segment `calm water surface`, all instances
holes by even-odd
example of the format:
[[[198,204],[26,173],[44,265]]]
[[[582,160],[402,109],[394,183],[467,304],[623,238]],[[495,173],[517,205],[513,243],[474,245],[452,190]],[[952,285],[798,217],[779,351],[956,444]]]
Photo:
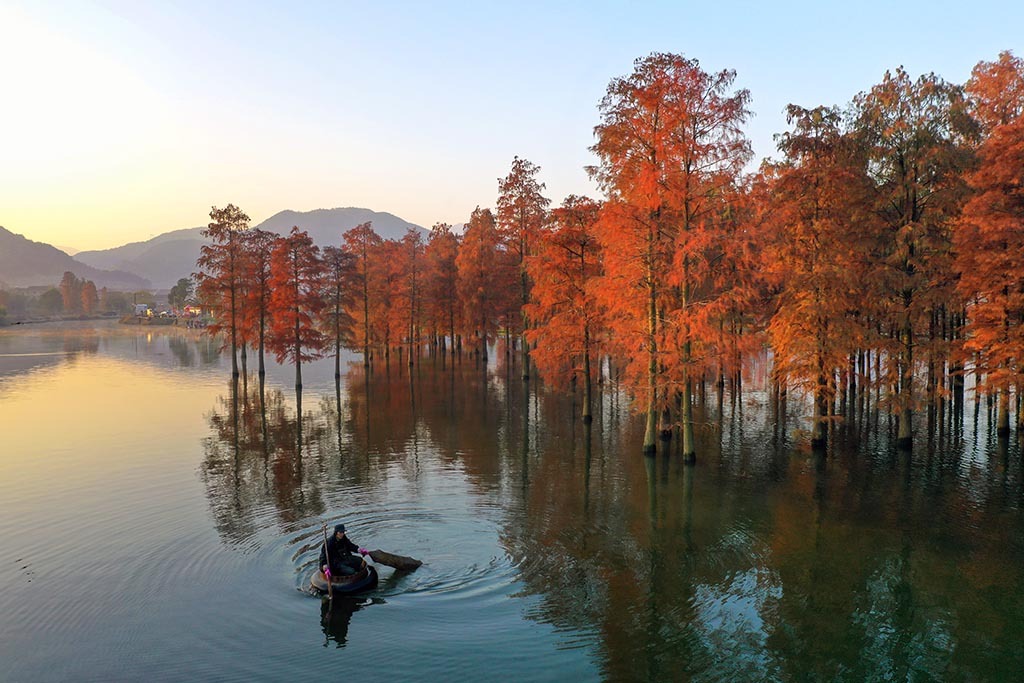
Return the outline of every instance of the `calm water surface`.
[[[700,412],[699,464],[686,468],[671,451],[650,460],[637,454],[642,425],[629,416],[626,400],[607,382],[592,430],[582,428],[573,400],[524,385],[499,352],[489,368],[424,358],[413,372],[397,361],[368,375],[356,361],[336,388],[331,360],[306,367],[301,419],[297,419],[291,368],[271,367],[262,396],[254,377],[232,395],[227,362],[207,340],[184,331],[82,323],[0,329],[0,680],[280,680],[345,675],[401,680],[1019,680],[1024,670],[1024,493],[1019,442],[996,439],[970,396],[963,425],[950,425],[907,456],[890,449],[885,415],[849,430],[824,459],[800,448],[800,406],[775,415],[754,372],[739,396],[710,394]],[[304,591],[316,561],[321,524],[343,521],[359,544],[419,557],[425,566],[405,575],[383,566],[378,590],[329,605]]]

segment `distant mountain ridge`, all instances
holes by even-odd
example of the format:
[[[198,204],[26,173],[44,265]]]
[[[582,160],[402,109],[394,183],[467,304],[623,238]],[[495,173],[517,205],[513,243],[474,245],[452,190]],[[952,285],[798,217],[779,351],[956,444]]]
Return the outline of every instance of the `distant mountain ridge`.
[[[371,222],[375,232],[385,239],[401,239],[409,228],[418,229],[428,234],[426,229],[387,212],[376,212],[369,209],[354,207],[320,209],[304,212],[285,210],[277,213],[254,227],[285,235],[295,225],[307,231],[318,245],[340,245],[344,232],[362,223]]]
[[[83,262],[48,244],[33,241],[0,226],[0,285],[8,287],[55,286],[60,282],[64,273],[70,271],[80,278],[93,281],[98,288],[106,287],[116,290],[130,291],[149,288],[151,284],[147,279],[133,273],[99,268]]]
[[[115,269],[143,275],[152,281],[154,287],[163,289],[173,286],[179,278],[186,277],[195,271],[195,265],[205,241],[201,234],[203,226],[166,232],[144,242],[135,242],[111,249],[78,252],[75,258],[96,268]],[[345,231],[365,222],[371,222],[375,231],[386,239],[400,239],[410,227],[428,233],[424,228],[389,213],[354,207],[302,211],[283,210],[253,227],[284,235],[295,225],[307,231],[319,246],[340,245]]]

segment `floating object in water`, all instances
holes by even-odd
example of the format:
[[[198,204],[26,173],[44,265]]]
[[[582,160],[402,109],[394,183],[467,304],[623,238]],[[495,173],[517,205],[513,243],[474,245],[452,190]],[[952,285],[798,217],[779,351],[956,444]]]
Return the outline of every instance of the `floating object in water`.
[[[413,570],[422,565],[422,562],[414,558],[390,553],[378,549],[369,551],[368,555],[374,562],[402,570]]]
[[[310,582],[312,589],[320,593],[328,593],[329,589],[334,593],[353,594],[376,587],[378,580],[378,575],[374,566],[368,565],[361,570],[351,575],[340,575],[332,574],[330,578],[330,587],[323,572],[319,570],[312,575]]]

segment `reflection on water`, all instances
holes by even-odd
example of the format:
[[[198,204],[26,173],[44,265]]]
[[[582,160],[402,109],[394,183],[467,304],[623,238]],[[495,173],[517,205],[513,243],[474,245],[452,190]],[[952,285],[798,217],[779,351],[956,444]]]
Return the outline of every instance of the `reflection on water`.
[[[701,409],[701,466],[687,467],[672,450],[655,458],[636,457],[637,424],[623,412],[618,392],[604,390],[593,427],[579,424],[575,401],[509,380],[502,365],[486,373],[469,363],[441,368],[428,358],[412,371],[398,366],[365,374],[361,364],[352,365],[344,383],[301,418],[309,446],[295,450],[296,419],[279,391],[268,397],[267,419],[258,419],[258,395],[241,396],[235,412],[226,397],[210,419],[219,447],[208,447],[207,471],[216,463],[224,484],[208,488],[222,530],[242,527],[246,500],[271,499],[281,522],[334,513],[337,492],[387,490],[395,476],[413,489],[400,499],[410,504],[424,496],[420,468],[426,460],[466,475],[477,505],[501,508],[498,535],[520,597],[536,596],[525,617],[554,627],[559,649],[596,648],[603,673],[613,680],[663,680],[684,675],[710,679],[936,677],[958,672],[986,677],[1024,667],[1016,639],[1024,633],[1022,489],[1018,444],[990,439],[988,426],[962,428],[910,456],[891,450],[876,413],[842,431],[827,458],[802,451],[787,437],[799,423],[772,414],[764,392],[714,398]],[[507,581],[499,562],[455,581]]]
[[[366,598],[336,597],[332,599],[322,599],[320,613],[322,627],[325,638],[324,647],[334,646],[340,648],[344,647],[347,643],[350,624],[355,613],[369,606],[376,604],[383,604],[384,601],[378,598]]]
[[[582,425],[578,401],[523,381],[500,347],[491,365],[425,356],[411,369],[401,362],[366,370],[356,361],[336,385],[331,362],[311,365],[300,412],[287,378],[232,382],[204,339],[98,330],[28,339],[0,337],[3,353],[60,353],[49,365],[0,375],[0,409],[20,416],[10,443],[34,455],[0,458],[18,486],[0,486],[12,509],[0,523],[0,543],[20,560],[0,570],[0,646],[2,661],[16,661],[11,678],[36,680],[46,663],[12,648],[32,634],[56,643],[87,678],[101,678],[124,651],[137,652],[124,624],[148,644],[144,660],[177,679],[233,670],[238,680],[298,678],[338,666],[341,654],[398,680],[422,677],[477,679],[495,672],[528,680],[840,680],[921,679],[1014,680],[1024,664],[1024,486],[1019,439],[997,439],[984,405],[922,417],[941,425],[910,454],[893,450],[889,417],[865,405],[837,434],[824,458],[803,449],[797,433],[805,405],[773,403],[758,376],[747,378],[740,393],[708,386],[700,394],[697,466],[684,465],[673,441],[654,459],[637,454],[642,429],[606,366],[591,426]],[[114,403],[127,381],[144,383],[154,420],[109,418],[97,435],[114,433],[131,448],[92,452],[92,438],[75,449],[29,435],[27,402],[46,401],[59,386],[95,386],[96,400]],[[321,524],[344,521],[354,542],[426,560],[415,573],[381,569],[380,587],[367,595],[316,602],[304,592],[319,551]],[[66,627],[37,619],[39,585],[55,581],[46,559],[53,536],[37,525],[55,505],[39,468],[51,460],[62,466],[57,498],[90,543],[80,547],[73,535],[56,550],[73,553],[96,580],[70,613],[80,644],[68,643]],[[160,623],[136,617],[130,609],[156,601],[161,607]],[[239,639],[237,624],[244,617],[248,639]],[[127,675],[144,675],[145,667],[128,665]]]

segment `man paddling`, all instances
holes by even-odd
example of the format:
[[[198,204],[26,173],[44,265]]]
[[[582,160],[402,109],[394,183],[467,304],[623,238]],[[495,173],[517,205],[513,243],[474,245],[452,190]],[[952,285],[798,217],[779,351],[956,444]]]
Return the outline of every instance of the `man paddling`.
[[[327,577],[331,574],[340,575],[351,575],[361,570],[366,564],[365,560],[351,553],[357,552],[364,556],[369,552],[365,548],[359,547],[346,537],[345,524],[337,524],[334,529],[334,533],[322,547],[319,560],[321,569]]]

